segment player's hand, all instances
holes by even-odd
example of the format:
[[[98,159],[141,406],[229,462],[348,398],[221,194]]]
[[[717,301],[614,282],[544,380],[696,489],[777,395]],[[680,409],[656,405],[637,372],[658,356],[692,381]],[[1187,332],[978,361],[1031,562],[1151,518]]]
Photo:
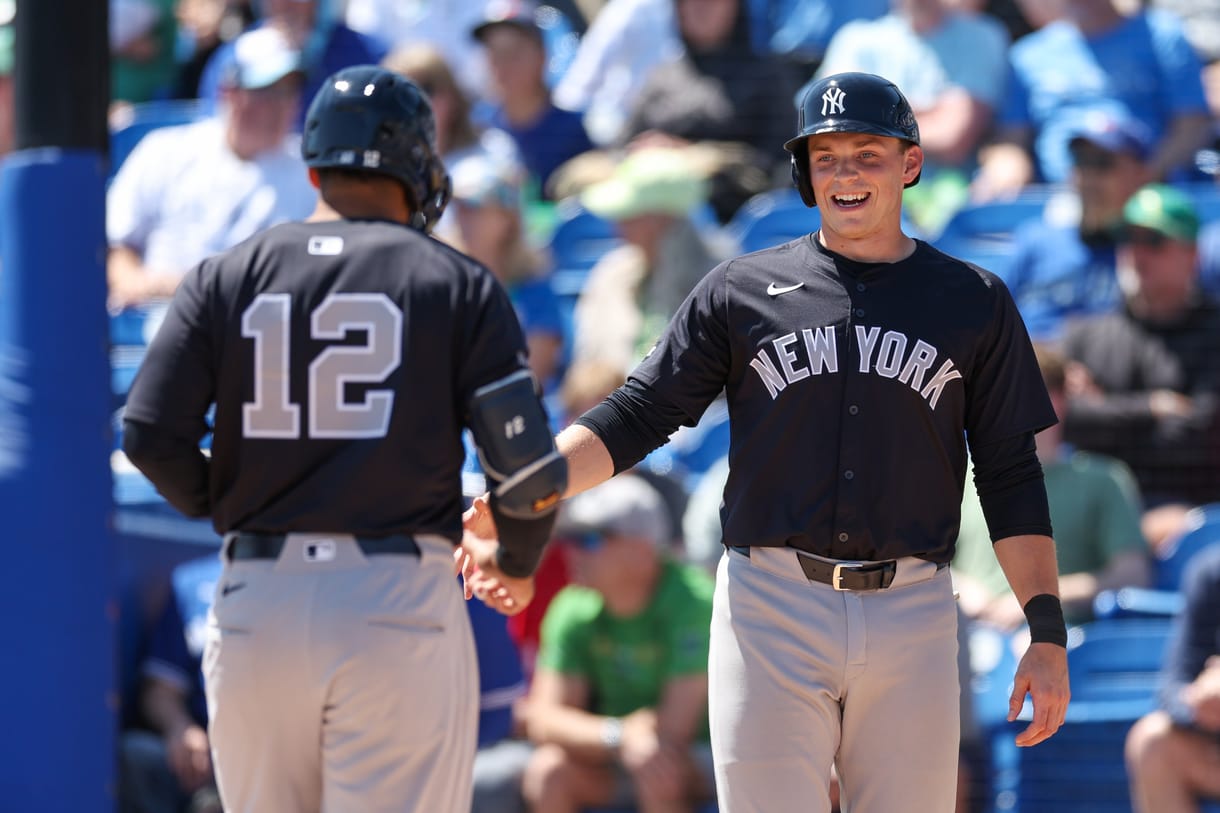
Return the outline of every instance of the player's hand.
[[[200,788],[210,779],[212,772],[209,746],[206,732],[200,726],[192,724],[170,733],[166,736],[167,760],[183,791],[190,793]]]
[[[1035,745],[1051,737],[1063,723],[1070,696],[1066,652],[1066,648],[1050,643],[1032,643],[1028,648],[1017,667],[1007,720],[1014,722],[1021,711],[1027,692],[1033,703],[1033,721],[1015,737],[1015,744],[1022,747]]]
[[[534,581],[532,577],[519,578],[506,575],[499,569],[495,555],[499,544],[465,534],[462,545],[455,551],[455,561],[463,576],[466,599],[475,598],[504,615],[515,615],[526,609],[532,601],[535,591]]]

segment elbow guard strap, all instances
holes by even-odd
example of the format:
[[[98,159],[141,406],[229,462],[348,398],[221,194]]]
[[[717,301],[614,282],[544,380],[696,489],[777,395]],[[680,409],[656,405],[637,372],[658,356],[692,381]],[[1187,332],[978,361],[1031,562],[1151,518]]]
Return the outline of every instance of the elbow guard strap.
[[[545,412],[537,395],[534,379],[528,370],[521,370],[476,390],[470,404],[470,424],[478,449],[479,458],[495,495],[497,508],[510,517],[528,519],[543,516],[553,511],[567,486],[567,462],[556,450]]]

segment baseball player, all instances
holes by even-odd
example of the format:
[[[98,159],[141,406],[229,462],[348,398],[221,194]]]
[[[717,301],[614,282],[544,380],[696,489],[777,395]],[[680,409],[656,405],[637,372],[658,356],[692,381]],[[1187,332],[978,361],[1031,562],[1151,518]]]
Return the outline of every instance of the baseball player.
[[[1015,737],[1021,747],[1051,737],[1063,720],[1068,698],[1066,644],[1045,490],[1033,434],[1056,421],[1025,330],[1007,290],[991,273],[943,254],[900,231],[902,191],[919,180],[923,157],[912,109],[895,85],[877,76],[845,72],[813,83],[800,106],[797,135],[789,141],[794,179],[805,202],[822,210],[818,232],[716,266],[686,301],[655,347],[622,387],[560,434],[557,444],[570,465],[570,495],[631,467],[681,425],[693,424],[723,388],[731,413],[730,471],[721,512],[726,553],[719,562],[709,654],[710,719],[719,803],[726,813],[827,813],[831,765],[838,769],[845,809],[857,813],[945,813],[954,809],[959,723],[955,606],[949,570],[969,449],[996,553],[1026,613],[1032,640],[1016,671],[1009,718],[1032,696],[1034,720]],[[521,589],[521,581],[496,573],[493,522],[485,504],[470,509],[461,563],[474,588]]]
[[[225,809],[231,813],[318,811],[469,811],[478,708],[478,676],[469,623],[450,560],[461,534],[463,425],[472,428],[492,491],[490,506],[502,534],[499,568],[522,578],[532,573],[553,526],[553,508],[566,484],[566,464],[558,454],[526,363],[523,338],[509,299],[485,268],[427,236],[449,198],[449,179],[436,152],[433,115],[424,94],[410,82],[381,68],[359,65],[328,78],[308,111],[302,150],[321,201],[310,221],[279,225],[196,267],[185,278],[132,386],[125,417],[124,451],[175,507],[191,516],[209,515],[223,536],[222,571],[209,621],[204,670],[216,775]],[[215,405],[211,458],[198,449],[210,405]]]

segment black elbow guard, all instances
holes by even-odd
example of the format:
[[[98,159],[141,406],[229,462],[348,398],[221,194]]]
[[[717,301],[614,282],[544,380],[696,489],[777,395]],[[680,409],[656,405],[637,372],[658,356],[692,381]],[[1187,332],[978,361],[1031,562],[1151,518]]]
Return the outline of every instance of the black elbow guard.
[[[533,377],[528,371],[522,370],[476,390],[470,402],[470,423],[483,469],[489,481],[497,509],[506,515],[518,519],[532,519],[547,515],[553,511],[567,486],[568,472],[567,462],[556,450],[546,415],[536,391]]]

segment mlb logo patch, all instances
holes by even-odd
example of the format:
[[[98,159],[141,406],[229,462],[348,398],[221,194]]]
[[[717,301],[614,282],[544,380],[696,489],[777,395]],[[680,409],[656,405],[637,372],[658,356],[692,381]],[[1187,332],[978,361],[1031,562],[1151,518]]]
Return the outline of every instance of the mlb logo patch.
[[[337,547],[334,540],[325,539],[305,544],[304,550],[304,559],[308,562],[327,562],[332,561],[336,558]]]

